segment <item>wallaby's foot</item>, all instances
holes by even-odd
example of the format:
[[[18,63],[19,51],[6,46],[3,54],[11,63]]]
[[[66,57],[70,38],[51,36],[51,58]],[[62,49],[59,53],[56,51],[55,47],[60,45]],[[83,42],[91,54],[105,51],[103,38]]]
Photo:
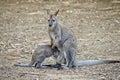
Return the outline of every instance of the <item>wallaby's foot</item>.
[[[68,69],[75,67],[71,65],[67,66],[69,65],[65,65],[64,67],[63,65],[63,69],[70,70]]]
[[[39,69],[40,68],[46,68],[46,66],[41,65],[43,64],[36,63],[35,66],[35,68]]]
[[[52,65],[53,68],[57,68],[57,70],[62,70],[63,68],[61,64],[56,64]]]
[[[61,64],[55,64],[50,66],[53,68],[60,68],[61,66]]]
[[[57,68],[58,70],[62,69],[62,68],[61,64],[55,64],[51,65],[42,65],[50,68]]]

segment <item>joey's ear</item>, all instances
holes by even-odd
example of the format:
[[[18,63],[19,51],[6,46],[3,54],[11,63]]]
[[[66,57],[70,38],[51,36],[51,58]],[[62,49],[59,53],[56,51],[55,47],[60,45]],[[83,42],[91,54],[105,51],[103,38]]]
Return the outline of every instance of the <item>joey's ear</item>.
[[[59,8],[55,13],[54,15],[57,16],[57,15],[59,11]]]
[[[50,15],[50,11],[51,10],[47,9],[47,14]]]

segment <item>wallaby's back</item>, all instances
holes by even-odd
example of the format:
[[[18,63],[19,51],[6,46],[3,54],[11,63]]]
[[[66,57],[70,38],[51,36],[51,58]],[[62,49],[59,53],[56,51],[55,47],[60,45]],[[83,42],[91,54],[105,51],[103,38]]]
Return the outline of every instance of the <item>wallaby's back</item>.
[[[72,48],[73,46],[76,50],[77,46],[77,41],[75,36],[72,30],[68,28],[64,27],[61,27],[61,42],[62,40],[61,44],[64,44],[65,41],[69,40],[71,45],[72,45]]]
[[[14,64],[15,66],[28,67],[32,67],[34,64],[34,66],[40,68],[38,67],[43,67],[42,64],[42,63],[44,60],[45,59],[48,57],[52,56],[53,55],[54,55],[53,51],[50,45],[39,45],[35,50],[33,54],[32,55],[31,62],[27,64],[22,64],[18,63]]]
[[[49,57],[53,55],[53,53],[50,45],[39,45],[35,50],[32,56],[32,61],[36,61],[36,59],[40,56],[42,56]]]

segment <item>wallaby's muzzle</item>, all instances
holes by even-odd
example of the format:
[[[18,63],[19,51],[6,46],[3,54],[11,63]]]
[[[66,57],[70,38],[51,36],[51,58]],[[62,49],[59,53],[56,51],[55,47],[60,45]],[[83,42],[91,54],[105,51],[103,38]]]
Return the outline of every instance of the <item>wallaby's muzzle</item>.
[[[49,28],[50,27],[53,25],[49,24]]]

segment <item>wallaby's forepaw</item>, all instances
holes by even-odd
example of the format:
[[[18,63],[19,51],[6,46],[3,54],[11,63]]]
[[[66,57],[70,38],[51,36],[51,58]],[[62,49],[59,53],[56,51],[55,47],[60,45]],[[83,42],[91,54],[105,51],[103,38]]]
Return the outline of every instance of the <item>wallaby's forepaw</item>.
[[[54,49],[55,47],[53,44],[51,48]]]

